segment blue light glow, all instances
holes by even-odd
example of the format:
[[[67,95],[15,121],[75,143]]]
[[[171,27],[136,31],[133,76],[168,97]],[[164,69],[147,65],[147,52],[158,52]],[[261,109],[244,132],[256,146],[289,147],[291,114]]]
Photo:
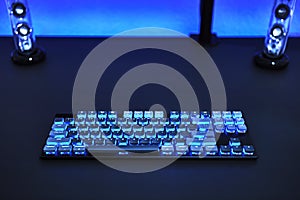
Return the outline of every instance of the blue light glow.
[[[75,2],[70,0],[51,1],[29,0],[29,4],[36,35],[51,36],[109,36],[130,29],[144,27],[160,27],[173,29],[186,34],[195,33],[199,32],[199,0],[154,0],[150,1],[146,0],[133,0],[129,1],[119,0],[102,1],[88,0]],[[213,30],[221,36],[264,36],[266,35],[273,2],[268,0],[255,0],[249,1],[227,0],[225,1],[215,1],[215,16]],[[2,20],[0,31],[0,35],[11,35],[11,30],[8,17],[6,10],[5,1],[0,1],[0,16]],[[295,36],[300,36],[300,1],[296,2],[296,10],[291,28],[291,34]]]

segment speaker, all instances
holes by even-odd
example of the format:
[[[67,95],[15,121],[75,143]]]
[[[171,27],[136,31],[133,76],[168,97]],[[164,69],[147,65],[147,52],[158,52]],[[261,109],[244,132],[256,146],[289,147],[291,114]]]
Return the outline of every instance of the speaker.
[[[12,51],[11,55],[12,61],[18,64],[25,65],[32,64],[40,62],[45,59],[46,55],[44,50],[36,45],[36,41],[32,25],[31,18],[28,5],[27,0],[6,0],[6,3],[11,24],[13,35],[15,49]]]
[[[281,69],[285,67],[289,64],[289,59],[285,52],[286,47],[288,40],[288,35],[293,15],[295,7],[296,0],[275,0],[268,30],[267,35],[265,39],[263,52],[260,52],[255,55],[255,61],[258,66],[265,68],[277,69]]]

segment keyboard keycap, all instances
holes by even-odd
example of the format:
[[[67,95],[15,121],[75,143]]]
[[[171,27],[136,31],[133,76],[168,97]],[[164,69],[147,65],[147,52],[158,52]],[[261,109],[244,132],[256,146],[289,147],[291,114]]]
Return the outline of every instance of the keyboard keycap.
[[[246,133],[247,131],[247,127],[244,123],[243,125],[238,125],[237,128],[237,132],[240,133]]]
[[[219,151],[218,150],[217,146],[215,145],[211,146],[207,146],[203,147],[205,148],[206,155],[210,156],[214,156],[218,154]]]
[[[156,145],[160,146],[161,144],[161,139],[159,138],[153,138],[152,137],[151,142],[152,145]]]
[[[101,139],[95,139],[94,142],[95,147],[96,146],[101,145],[105,145],[105,140],[100,138]]]
[[[157,136],[156,135],[155,131],[145,131],[145,137],[149,138],[153,138]]]
[[[243,147],[243,151],[244,155],[249,156],[254,155],[255,150],[253,146],[254,145],[244,145]]]
[[[107,112],[105,111],[99,111],[98,114],[98,119],[106,119],[107,117]]]
[[[117,139],[117,145],[120,146],[126,146],[128,143],[128,139],[124,138],[119,138],[121,139]]]
[[[179,136],[176,131],[171,131],[169,132],[168,133],[168,137],[171,138],[178,138]]]
[[[70,125],[75,125],[75,121],[74,118],[65,118],[64,123]]]
[[[188,111],[181,111],[180,116],[181,119],[189,119],[190,115]]]
[[[205,119],[206,118],[210,118],[210,113],[207,111],[201,111],[200,114],[200,118]]]
[[[168,154],[174,152],[174,146],[172,145],[162,145],[161,147],[161,151],[164,153],[168,152],[167,153],[168,155],[170,155]]]
[[[111,127],[111,131],[114,133],[119,132],[121,131],[121,127],[117,125],[112,125]]]
[[[180,122],[181,124],[180,118],[172,118],[174,119],[170,119],[170,124],[173,125],[180,125]]]
[[[98,132],[100,131],[100,126],[98,124],[94,124],[89,126],[89,131],[90,131],[93,132],[91,131]]]
[[[154,118],[164,118],[164,112],[162,111],[155,111],[154,114]]]
[[[90,146],[94,144],[94,143],[93,139],[87,138],[89,139],[83,139],[82,141],[85,146]]]
[[[193,155],[200,155],[204,153],[204,150],[202,146],[195,145],[191,145],[190,147],[190,151],[191,151]]]
[[[167,134],[165,131],[161,131],[157,132],[157,137],[160,138],[167,138],[168,135]]]
[[[187,143],[185,143],[185,139],[177,138],[173,140],[173,143],[177,145],[181,145],[179,146],[184,145]]]
[[[215,146],[216,145],[216,141],[215,138],[205,138],[203,141],[203,146]]]
[[[185,119],[181,119],[181,125],[187,125],[191,124],[191,120],[189,118],[187,119],[183,118]]]
[[[133,131],[128,131],[130,132],[123,132],[123,137],[126,138],[133,138],[134,136],[134,135]]]
[[[229,143],[229,145],[233,147],[234,146],[240,146],[241,144],[241,142],[239,138],[230,138]]]
[[[231,149],[232,156],[233,155],[239,156],[242,155],[243,150],[242,146],[233,146]]]
[[[191,119],[196,118],[200,118],[200,115],[198,111],[193,111],[190,113],[190,117]]]
[[[119,132],[113,132],[112,137],[115,138],[122,138],[123,136],[123,132],[121,131],[117,131]]]
[[[231,118],[232,116],[231,112],[229,111],[223,111],[222,114],[222,118],[226,119],[227,118]]]
[[[159,121],[159,124],[164,126],[169,124],[169,119],[165,118],[161,118]]]
[[[173,131],[175,131],[175,126],[173,125],[166,125],[165,128],[167,133]]]
[[[128,124],[127,123],[127,119],[125,118],[119,118],[117,121],[117,124],[120,126]]]
[[[105,132],[110,131],[110,127],[111,126],[104,124],[100,126],[100,130],[103,132]]]
[[[164,126],[162,125],[155,125],[154,128],[155,132],[160,132],[164,131]]]
[[[159,123],[159,119],[153,118],[151,118],[149,123],[154,126],[154,125],[158,125]]]
[[[115,119],[119,116],[117,116],[117,112],[115,111],[109,111],[107,114],[107,118],[111,119]]]
[[[177,152],[181,155],[186,152],[188,151],[188,146],[186,145],[176,145],[175,148]]]
[[[191,133],[194,138],[203,140],[206,134],[205,132],[200,131],[196,131]]]
[[[226,126],[229,125],[234,125],[235,123],[233,119],[231,118],[226,118],[224,123]]]
[[[162,140],[162,144],[165,145],[172,145],[172,139],[168,138],[166,138]]]
[[[55,124],[52,126],[52,130],[57,131],[65,131],[67,129],[68,125],[66,124]]]
[[[67,137],[68,132],[66,131],[52,131],[54,130],[50,131],[49,136],[53,137],[54,138],[63,138]]]
[[[97,112],[95,111],[88,111],[87,116],[87,118],[92,119],[96,119],[97,117]]]
[[[133,146],[138,145],[138,139],[136,138],[130,138],[129,141],[129,145],[135,145]]]
[[[149,145],[150,143],[150,139],[148,138],[143,138],[139,139],[139,144],[142,145]]]
[[[235,121],[236,126],[237,125],[241,125],[245,124],[245,122],[243,118],[236,118]]]
[[[130,125],[122,125],[121,127],[122,131],[127,132],[131,132],[132,130],[132,126]]]
[[[147,132],[152,132],[154,129],[153,125],[149,124],[150,125],[144,126],[144,131]]]
[[[136,125],[137,125],[137,120],[135,119],[127,119],[127,124],[129,125],[133,125],[131,126]]]
[[[76,131],[69,131],[67,137],[70,138],[78,138],[79,136],[78,132]]]
[[[55,118],[54,120],[54,124],[59,125],[63,125],[64,123],[64,118]]]
[[[134,118],[139,119],[139,118],[143,118],[143,111],[134,111]]]
[[[148,125],[148,119],[146,118],[141,118],[138,120],[138,124],[141,126],[145,126]]]
[[[71,155],[72,150],[72,146],[71,145],[67,145],[65,146],[64,144],[63,146],[59,146],[58,149],[58,153],[61,155]]]
[[[56,145],[52,146],[54,145],[45,145],[43,149],[43,152],[47,155],[56,155],[57,150],[57,146]]]
[[[230,125],[226,126],[226,133],[230,134],[234,134],[236,132],[236,128],[235,125]]]
[[[242,115],[242,112],[240,111],[233,111],[232,113],[232,117],[235,119],[244,117]]]
[[[90,134],[90,136],[92,139],[101,138],[101,132],[99,131],[91,131]]]
[[[106,124],[111,125],[115,125],[117,123],[117,119],[115,118],[109,118],[106,120]]]
[[[123,114],[123,118],[126,118],[124,119],[128,118],[132,118],[133,116],[133,112],[131,111],[124,111]]]
[[[145,135],[144,131],[136,131],[134,134],[136,138],[144,138],[145,136]]]
[[[144,117],[148,119],[155,117],[154,116],[154,115],[153,111],[144,111]]]
[[[181,114],[177,111],[171,111],[170,114],[170,119],[178,119],[180,115]]]
[[[183,124],[179,125],[177,128],[177,132],[182,132],[187,131],[186,126]]]
[[[220,148],[220,155],[222,155],[226,156],[230,155],[231,150],[230,146],[226,145],[221,145]]]
[[[140,145],[136,145],[122,146],[118,147],[113,145],[106,145],[102,146],[93,146],[88,148],[88,151],[96,155],[99,153],[100,155],[105,154],[114,154],[117,152],[124,151],[128,151],[138,153],[146,153],[150,152],[157,151],[159,150],[158,146],[154,145],[146,145],[144,146]]]
[[[46,142],[46,144],[50,146],[65,145],[69,145],[71,142],[71,138],[48,138]]]
[[[188,138],[192,138],[194,136],[189,132],[183,131],[185,132],[180,132],[180,138],[186,138],[184,139]]]
[[[186,144],[192,146],[200,146],[203,142],[204,141],[196,138],[186,138]]]
[[[79,125],[78,127],[78,131],[81,132],[87,132],[89,130],[89,126],[85,125]]]
[[[198,131],[198,126],[193,124],[189,125],[187,125],[187,131],[189,132],[193,132]]]
[[[212,111],[212,118],[214,119],[223,117],[222,116],[222,115],[220,111]]]
[[[87,112],[85,111],[78,111],[77,114],[77,118],[81,119],[79,118],[81,118],[85,119],[87,116]]]
[[[224,125],[216,125],[215,128],[215,132],[218,133],[224,133],[225,132],[225,128]]]
[[[87,152],[85,151],[86,149],[84,145],[79,145],[81,146],[74,146],[73,149],[73,153],[76,155],[83,155]]]

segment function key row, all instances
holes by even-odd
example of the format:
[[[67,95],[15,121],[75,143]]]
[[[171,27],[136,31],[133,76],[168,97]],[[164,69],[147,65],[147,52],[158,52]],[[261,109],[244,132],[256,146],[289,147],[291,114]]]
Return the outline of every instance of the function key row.
[[[211,114],[207,111],[203,111],[199,112],[195,111],[188,112],[190,111],[171,111],[169,115],[170,120],[171,119],[175,119],[179,118],[183,119],[196,118],[224,118],[222,119],[230,118],[234,118],[232,119],[242,118],[243,116],[241,111],[212,111]],[[164,118],[166,117],[164,112],[162,111],[124,111],[122,117],[125,118],[137,118],[135,119],[144,118],[158,118],[156,119]],[[118,113],[115,111],[79,111],[76,116],[76,118],[100,118],[98,119],[105,118],[118,118]]]
[[[93,118],[78,118],[74,119],[70,118],[55,118],[53,127],[54,126],[63,128],[68,125],[78,125],[76,126],[85,125],[91,126],[98,125],[117,125],[121,126],[126,125],[138,125],[142,126],[155,125],[173,125],[177,126],[182,125],[197,125],[208,126],[212,125],[216,126],[221,125],[229,126],[240,125],[244,125],[246,121],[242,118],[235,118],[237,119],[229,118],[224,119],[222,118],[217,118],[213,119],[207,118],[194,118],[190,119],[170,118],[137,118],[99,118],[101,119]]]

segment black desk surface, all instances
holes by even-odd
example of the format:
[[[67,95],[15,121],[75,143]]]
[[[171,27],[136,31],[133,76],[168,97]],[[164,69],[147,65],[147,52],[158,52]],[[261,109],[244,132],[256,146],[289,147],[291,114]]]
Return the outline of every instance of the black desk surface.
[[[0,199],[118,199],[122,198],[129,199],[230,199],[300,199],[300,191],[297,187],[300,179],[299,145],[300,137],[299,115],[300,111],[300,94],[299,39],[290,39],[287,51],[291,61],[287,69],[280,71],[263,70],[254,66],[252,62],[253,53],[262,48],[263,39],[225,39],[216,47],[209,47],[208,51],[218,66],[225,84],[229,108],[241,108],[247,115],[248,125],[251,129],[252,138],[260,157],[257,161],[193,161],[179,160],[167,167],[155,172],[143,174],[128,174],[111,169],[96,161],[46,161],[38,159],[51,122],[55,113],[64,112],[71,112],[71,100],[73,83],[78,69],[81,63],[90,50],[98,44],[101,39],[55,38],[40,38],[37,42],[46,49],[48,53],[46,62],[33,67],[23,67],[15,66],[9,59],[10,51],[13,47],[11,38],[0,38],[0,54],[1,128]]]

